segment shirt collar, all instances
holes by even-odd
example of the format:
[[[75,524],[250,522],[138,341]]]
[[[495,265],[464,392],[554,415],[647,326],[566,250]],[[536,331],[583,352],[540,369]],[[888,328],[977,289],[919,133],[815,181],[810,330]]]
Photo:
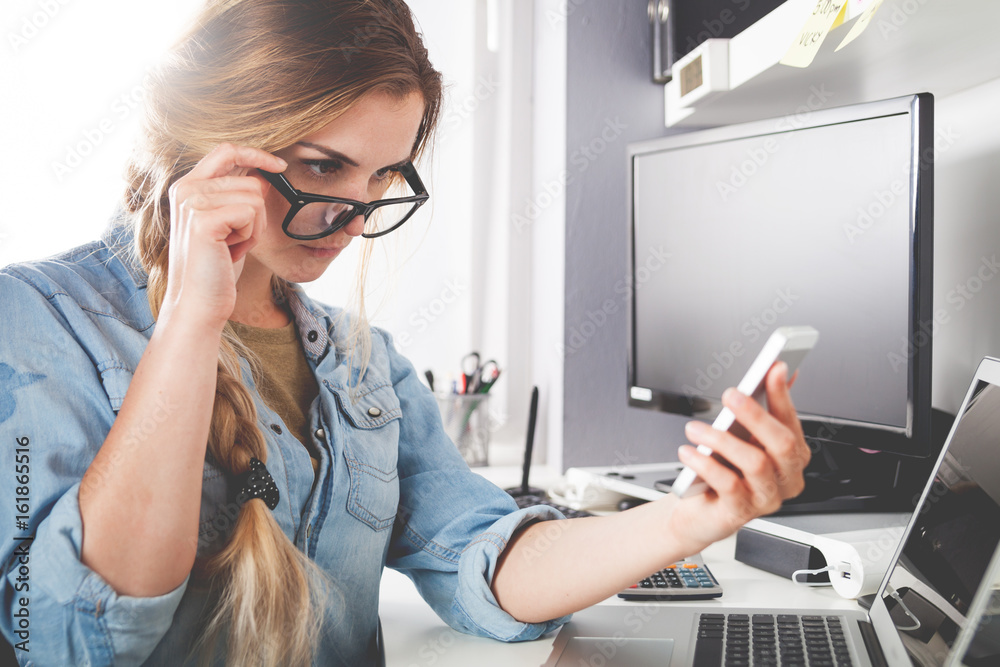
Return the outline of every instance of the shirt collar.
[[[288,304],[296,323],[304,351],[316,364],[325,355],[335,335],[335,326],[328,316],[309,298],[298,284],[290,283],[290,290],[288,294]]]
[[[135,244],[134,225],[134,217],[119,205],[101,236],[101,241],[108,247],[112,255],[118,259],[124,266],[137,289],[146,288],[148,280],[148,275],[138,258],[138,250]]]

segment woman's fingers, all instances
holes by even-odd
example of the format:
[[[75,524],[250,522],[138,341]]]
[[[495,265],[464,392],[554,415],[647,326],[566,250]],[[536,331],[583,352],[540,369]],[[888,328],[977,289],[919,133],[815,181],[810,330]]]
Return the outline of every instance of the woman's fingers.
[[[265,197],[269,186],[255,170],[282,171],[288,166],[282,159],[256,148],[221,144],[204,157],[195,167],[172,185],[169,194],[171,209],[170,263],[165,304],[172,308],[189,303],[183,310],[216,325],[229,318],[236,303],[236,282],[242,274],[245,258],[261,237],[268,223]]]
[[[783,379],[779,379],[771,385],[772,389],[769,393],[769,404],[772,396],[777,404],[771,406],[771,411],[778,410],[781,414],[781,418],[765,410],[755,401],[740,394],[734,390],[727,390],[723,397],[723,403],[732,410],[738,422],[752,435],[754,439],[773,461],[777,472],[776,480],[784,498],[792,497],[801,492],[803,485],[801,473],[810,459],[810,452],[806,444]]]
[[[772,367],[765,379],[765,385],[770,413],[780,422],[788,428],[804,442],[803,434],[800,422],[789,391],[797,376],[797,371],[791,380],[787,380],[787,365],[780,361]]]
[[[677,451],[681,461],[697,473],[699,477],[707,483],[710,489],[706,494],[714,494],[718,497],[716,501],[726,507],[725,524],[720,531],[714,531],[720,536],[728,534],[761,513],[753,509],[751,492],[740,474],[714,456],[705,456],[692,447],[683,446]]]
[[[266,221],[266,213],[262,196],[253,192],[244,190],[215,192],[210,194],[197,193],[189,197],[178,205],[182,216],[197,216],[199,229],[215,241],[225,240],[230,245],[254,237],[259,237],[261,225],[254,224],[259,221]]]
[[[732,410],[737,420],[753,437],[757,444],[752,445],[729,433],[716,430],[695,421],[688,425],[688,436],[693,443],[708,446],[738,469],[748,491],[754,498],[753,503],[763,508],[771,507],[775,502],[798,495],[804,487],[802,472],[809,460],[810,452],[804,440],[799,422],[787,390],[787,367],[781,363],[769,373],[767,382],[768,398],[771,412],[766,411],[755,401],[731,389],[724,394],[722,403]],[[716,489],[722,495],[725,489]]]
[[[784,497],[778,479],[776,464],[764,449],[747,443],[730,433],[717,430],[697,422],[692,422],[687,431],[691,441],[709,447],[735,469],[727,468],[724,463],[713,461],[730,474],[724,475],[718,470],[717,477],[722,487],[716,487],[712,480],[704,478],[724,501],[737,503],[737,514],[745,521],[755,516],[776,511]]]
[[[262,169],[273,172],[283,172],[287,165],[284,160],[262,150],[250,147],[224,143],[217,146],[196,165],[189,174],[194,180],[211,179],[234,175],[241,176],[249,169]]]
[[[268,185],[263,179],[253,176],[226,176],[210,179],[194,179],[190,173],[174,183],[171,189],[171,195],[181,201],[185,201],[202,196],[206,196],[219,193],[237,191],[245,192],[259,196],[264,196],[264,187]]]
[[[775,364],[766,378],[769,412],[754,400],[729,389],[723,396],[723,404],[733,412],[736,419],[752,439],[749,443],[733,433],[720,431],[700,422],[690,422],[685,429],[690,442],[710,448],[715,454],[707,456],[690,447],[682,447],[679,453],[682,462],[696,472],[711,488],[705,495],[683,500],[674,515],[678,519],[671,524],[678,534],[695,536],[703,543],[709,543],[730,534],[751,519],[777,511],[783,500],[799,494],[804,487],[803,472],[810,456],[796,412],[788,394],[787,365]]]
[[[790,390],[794,385],[797,380],[799,373],[797,369],[789,380],[788,379],[787,385]],[[787,365],[786,368],[787,370]]]

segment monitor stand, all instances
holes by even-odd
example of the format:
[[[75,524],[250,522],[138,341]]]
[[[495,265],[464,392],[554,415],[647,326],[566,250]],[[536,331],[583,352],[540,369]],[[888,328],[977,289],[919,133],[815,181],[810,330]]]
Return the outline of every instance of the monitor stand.
[[[798,497],[785,501],[775,516],[815,513],[844,512],[911,512],[916,505],[936,462],[937,457],[951,428],[955,416],[933,408],[932,413],[932,455],[924,458],[910,457],[882,452],[868,453],[850,446],[833,443],[811,443],[814,449],[812,458],[805,471],[806,488]]]

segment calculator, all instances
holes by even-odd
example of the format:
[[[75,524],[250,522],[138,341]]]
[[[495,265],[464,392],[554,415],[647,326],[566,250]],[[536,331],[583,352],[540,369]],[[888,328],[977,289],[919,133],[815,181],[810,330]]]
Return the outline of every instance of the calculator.
[[[700,557],[695,556],[673,564],[646,578],[634,585],[618,593],[618,597],[629,600],[679,601],[684,600],[703,600],[721,597],[723,589]]]

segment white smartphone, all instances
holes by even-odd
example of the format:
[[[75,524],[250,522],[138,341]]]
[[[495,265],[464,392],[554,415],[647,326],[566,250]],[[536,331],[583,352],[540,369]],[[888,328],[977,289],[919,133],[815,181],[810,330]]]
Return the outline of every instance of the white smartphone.
[[[782,360],[788,365],[788,377],[792,376],[808,352],[817,342],[819,334],[814,328],[807,326],[790,326],[777,328],[768,339],[745,375],[735,389],[746,396],[751,396],[766,408],[765,378],[773,364]],[[708,486],[692,469],[685,467],[672,485],[671,490],[675,495],[684,498],[705,492]],[[736,421],[733,412],[727,408],[723,408],[711,426],[718,430],[732,432],[745,439],[750,435]],[[712,455],[713,451],[707,446],[699,445],[697,450],[704,455]]]

